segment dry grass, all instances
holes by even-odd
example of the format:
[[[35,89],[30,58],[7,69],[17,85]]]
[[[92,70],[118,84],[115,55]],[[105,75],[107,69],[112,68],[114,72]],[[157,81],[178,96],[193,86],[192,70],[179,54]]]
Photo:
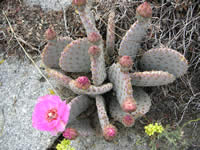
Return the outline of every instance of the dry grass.
[[[153,104],[150,111],[145,118],[140,121],[141,127],[137,128],[143,128],[143,125],[155,121],[160,121],[164,124],[169,124],[174,127],[181,125],[189,120],[199,118],[200,116],[200,35],[200,5],[198,0],[173,0],[169,1],[165,0],[149,0],[152,5],[153,11],[152,23],[147,36],[142,43],[142,47],[144,51],[154,47],[163,46],[175,49],[183,54],[187,59],[189,63],[189,69],[187,74],[174,82],[174,83],[166,86],[150,88],[144,88],[150,94],[153,101]],[[46,43],[43,34],[50,24],[53,25],[57,33],[62,36],[69,36],[75,39],[86,36],[85,31],[79,18],[72,7],[66,10],[67,11],[62,10],[58,12],[53,12],[44,13],[39,7],[29,8],[23,5],[22,1],[16,0],[11,1],[7,0],[3,0],[0,4],[0,9],[5,12],[12,25],[17,37],[20,39],[20,43],[26,48],[28,53],[34,58],[38,58],[41,51]],[[96,19],[97,26],[105,41],[108,15],[111,8],[115,6],[116,12],[115,20],[116,24],[116,49],[118,48],[122,38],[125,33],[134,22],[136,20],[135,15],[135,9],[142,1],[126,0],[119,0],[117,1],[107,0],[108,1],[98,0],[92,9]],[[0,57],[6,58],[12,55],[23,57],[23,52],[16,40],[13,36],[10,28],[3,14],[0,11]],[[200,122],[194,122],[190,125],[194,128],[191,133],[196,133],[199,129]],[[194,146],[198,146],[199,139],[190,144]]]

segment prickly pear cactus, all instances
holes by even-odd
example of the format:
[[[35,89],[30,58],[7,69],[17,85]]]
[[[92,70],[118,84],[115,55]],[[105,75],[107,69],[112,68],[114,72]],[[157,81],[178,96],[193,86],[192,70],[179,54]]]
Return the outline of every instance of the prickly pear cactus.
[[[46,66],[46,70],[50,76],[56,80],[62,85],[69,89],[78,95],[82,95],[74,99],[72,110],[73,115],[72,120],[79,114],[90,106],[87,104],[90,103],[89,99],[93,100],[96,104],[97,112],[102,130],[102,134],[106,140],[112,140],[117,134],[117,130],[115,126],[110,123],[106,108],[109,108],[109,113],[113,119],[119,121],[126,127],[130,127],[134,125],[135,120],[143,116],[150,110],[151,100],[148,94],[140,87],[146,87],[166,85],[171,83],[178,77],[180,77],[186,73],[188,68],[188,63],[184,56],[175,50],[167,48],[157,48],[146,51],[138,62],[140,68],[137,68],[137,71],[133,70],[133,66],[140,47],[141,42],[145,35],[151,21],[152,11],[150,4],[145,2],[139,6],[136,11],[137,20],[126,33],[121,42],[118,53],[119,59],[115,60],[113,64],[107,63],[106,65],[104,58],[114,58],[115,38],[115,26],[114,21],[115,15],[114,8],[109,16],[106,44],[105,46],[102,38],[94,23],[94,19],[86,0],[72,0],[76,11],[79,15],[87,34],[87,38],[73,40],[69,37],[57,37],[57,36],[52,27],[51,27],[46,31],[45,36],[48,42],[42,54],[42,58],[43,62]],[[86,76],[79,76],[78,78],[74,79],[68,75],[68,72],[75,73],[79,73],[83,72],[91,74],[91,80]],[[109,96],[109,99],[101,94],[112,91],[116,97]],[[107,101],[109,101],[109,107],[106,107]],[[108,84],[104,82],[108,80]]]

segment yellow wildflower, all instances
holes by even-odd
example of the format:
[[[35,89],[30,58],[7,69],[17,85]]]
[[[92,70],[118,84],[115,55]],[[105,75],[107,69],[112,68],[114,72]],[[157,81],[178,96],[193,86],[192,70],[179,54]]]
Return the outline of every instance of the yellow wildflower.
[[[47,89],[49,90],[49,94],[54,95],[55,95],[55,92],[51,89]]]
[[[154,135],[154,133],[162,133],[164,130],[163,126],[158,124],[159,123],[155,123],[155,125],[151,124],[150,124],[144,127],[145,131],[146,134],[150,136]]]
[[[5,60],[3,58],[1,61],[0,59],[0,64],[2,64]]]
[[[145,129],[146,134],[148,134],[150,136],[154,135],[155,131],[154,125],[152,124],[150,124],[144,127]]]
[[[162,125],[158,125],[158,123],[155,123],[156,132],[159,133],[161,133],[165,130],[164,129]]]
[[[63,139],[60,144],[57,144],[56,149],[59,150],[76,150],[70,146],[70,140]]]

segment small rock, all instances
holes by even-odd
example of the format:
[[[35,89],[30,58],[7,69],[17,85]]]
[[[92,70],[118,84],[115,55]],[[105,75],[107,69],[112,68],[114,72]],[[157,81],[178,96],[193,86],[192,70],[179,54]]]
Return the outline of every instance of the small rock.
[[[71,5],[72,0],[24,0],[25,4],[30,5],[30,6],[37,5],[41,6],[42,9],[45,10],[49,11],[52,10],[58,11],[63,9],[64,8],[69,7],[67,6]]]

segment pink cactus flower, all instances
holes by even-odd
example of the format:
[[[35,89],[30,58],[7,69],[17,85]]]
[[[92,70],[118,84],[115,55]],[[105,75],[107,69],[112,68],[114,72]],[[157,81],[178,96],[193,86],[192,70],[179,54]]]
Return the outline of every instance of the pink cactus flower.
[[[37,98],[39,99],[34,109],[34,111],[32,115],[32,123],[33,127],[41,131],[47,131],[51,132],[52,135],[56,135],[59,131],[60,132],[64,131],[65,127],[68,122],[70,113],[70,106],[60,99],[60,97],[55,95],[48,95]]]

